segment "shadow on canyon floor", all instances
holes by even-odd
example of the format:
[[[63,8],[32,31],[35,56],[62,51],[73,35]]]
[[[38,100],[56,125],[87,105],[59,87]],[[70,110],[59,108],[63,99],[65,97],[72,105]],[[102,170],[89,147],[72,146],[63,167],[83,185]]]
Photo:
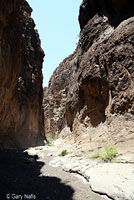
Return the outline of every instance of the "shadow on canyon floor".
[[[37,162],[33,157],[26,155],[23,151],[9,150],[3,150],[5,151],[0,151],[0,200],[13,199],[25,199],[47,200],[72,200],[74,191],[70,186],[63,184],[59,178],[53,177],[44,176],[40,176],[40,171],[41,167],[45,164],[42,162]],[[18,195],[22,195],[22,197],[16,196]],[[27,162],[31,160],[32,158],[32,162]]]

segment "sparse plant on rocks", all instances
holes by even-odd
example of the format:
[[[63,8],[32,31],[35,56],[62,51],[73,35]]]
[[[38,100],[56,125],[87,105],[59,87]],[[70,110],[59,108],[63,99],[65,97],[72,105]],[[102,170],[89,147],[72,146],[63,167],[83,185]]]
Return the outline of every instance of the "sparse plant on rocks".
[[[118,152],[116,148],[108,146],[105,146],[103,151],[98,150],[100,149],[95,149],[92,154],[91,154],[89,158],[92,159],[100,159],[104,161],[105,162],[114,162],[116,157],[118,154]]]
[[[23,92],[24,94],[25,88],[25,83],[23,78],[21,77],[19,77],[18,80],[18,88],[17,88],[19,96],[22,96]]]
[[[57,110],[56,115],[60,116],[62,114],[60,113],[62,112],[58,111]]]
[[[53,101],[49,101],[50,106],[51,105],[54,105],[54,102]]]
[[[66,102],[67,100],[67,98],[65,96],[62,100],[64,101],[62,102]]]
[[[96,148],[90,156],[91,159],[97,159],[101,157],[101,153],[98,148],[97,149]]]
[[[62,152],[58,155],[62,157],[63,157],[67,155],[68,153],[68,151],[66,150],[62,150]]]
[[[116,148],[108,146],[105,146],[104,149],[104,151],[101,157],[101,159],[105,161],[106,162],[112,162],[116,159],[115,158],[118,154],[118,152]]]
[[[24,87],[24,81],[22,77],[19,77],[18,79],[18,83],[19,87]]]
[[[54,139],[52,137],[48,136],[47,139],[49,146],[54,146]]]

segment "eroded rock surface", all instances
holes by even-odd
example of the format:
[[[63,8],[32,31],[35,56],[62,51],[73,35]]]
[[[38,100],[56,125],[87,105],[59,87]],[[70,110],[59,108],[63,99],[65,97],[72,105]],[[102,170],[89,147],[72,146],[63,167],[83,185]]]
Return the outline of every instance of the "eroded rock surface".
[[[44,133],[43,117],[42,100],[43,93],[42,86],[42,65],[44,54],[40,46],[40,41],[38,33],[34,28],[35,26],[33,19],[31,18],[31,14],[32,10],[28,4],[25,0],[16,0],[12,1],[2,0],[0,2],[0,103],[0,148],[15,147],[23,147],[31,145],[35,145],[39,142],[40,134]]]
[[[104,15],[108,17],[109,19],[110,24],[117,26],[120,22],[129,17],[133,15],[133,5],[134,5],[133,1],[129,0],[118,0],[120,1],[112,0],[83,0],[82,5],[81,3],[80,9],[79,20],[81,29],[83,29],[83,28],[93,16],[97,13],[102,16]]]
[[[64,170],[71,173],[76,173],[82,176],[88,181],[90,185],[92,190],[97,193],[103,195],[107,195],[108,199],[119,200],[130,200],[134,198],[134,190],[133,186],[134,182],[134,165],[132,164],[112,163],[102,163],[97,161],[91,160],[88,158],[79,157],[71,155],[69,155],[63,158],[55,157],[50,163],[51,166],[56,166],[54,167],[62,166],[63,170]]]
[[[65,144],[68,151],[68,155],[64,156],[65,157],[58,156],[61,152],[64,147],[60,140],[56,140],[53,147],[48,146],[44,146],[36,148],[31,148],[26,151],[31,155],[38,155],[40,161],[45,162],[48,166],[42,167],[41,171],[45,176],[49,172],[51,172],[49,175],[52,174],[51,166],[55,168],[53,170],[56,176],[59,175],[59,170],[62,166],[63,171],[77,175],[82,178],[82,180],[88,184],[85,191],[83,184],[79,185],[79,180],[77,183],[79,188],[75,187],[76,194],[79,194],[76,198],[74,194],[74,199],[86,199],[92,200],[94,199],[101,200],[99,199],[111,200],[109,199],[118,200],[130,200],[134,199],[134,190],[133,186],[134,182],[134,164],[124,163],[105,163],[100,160],[98,161],[89,159],[88,154],[83,154],[83,156],[77,155],[72,149],[71,145]],[[60,170],[60,176],[63,175],[65,179],[66,175]],[[68,173],[69,180],[72,180]],[[88,194],[87,197],[85,198],[85,194]],[[91,189],[95,194],[91,193]],[[80,194],[82,192],[82,197]]]
[[[73,65],[77,63],[75,63],[76,61],[77,55],[78,54],[74,53],[64,60],[63,61],[60,65],[54,72],[54,73],[49,82],[49,84],[48,88],[44,88],[44,98],[43,103],[44,107],[45,127],[45,131],[46,135],[50,135],[54,138],[56,138],[64,127],[66,126],[65,112],[65,108],[67,101],[67,96],[71,82],[69,82],[73,80],[74,72],[74,70]]]
[[[67,128],[62,129],[62,137],[68,137],[68,141],[76,144],[87,150],[93,149],[97,147],[101,147],[107,144],[117,146],[122,152],[124,148],[126,152],[132,149],[134,138],[134,53],[133,49],[134,41],[134,16],[133,1],[101,1],[84,0],[81,5],[80,8],[79,20],[81,29],[79,42],[74,54],[70,57],[66,58],[66,62],[62,62],[56,70],[51,78],[50,84],[48,88],[49,92],[56,95],[60,94],[62,97],[63,91],[67,91],[66,96],[66,101],[64,105],[62,103],[62,98],[59,99],[59,105],[62,104],[65,115],[65,117],[61,119],[57,117],[57,121],[62,119],[64,125],[62,128],[67,124],[71,132],[67,131]],[[52,96],[52,100],[56,101]],[[57,128],[57,123],[54,124]],[[49,113],[48,109],[45,110]]]

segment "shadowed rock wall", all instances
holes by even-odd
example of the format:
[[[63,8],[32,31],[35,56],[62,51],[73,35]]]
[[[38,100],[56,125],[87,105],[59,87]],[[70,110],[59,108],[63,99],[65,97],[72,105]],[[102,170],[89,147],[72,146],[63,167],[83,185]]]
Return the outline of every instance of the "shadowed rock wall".
[[[83,1],[80,7],[79,20],[81,29],[83,29],[83,28],[93,16],[97,13],[102,16],[107,16],[111,25],[116,26],[122,21],[125,19],[126,19],[131,16],[133,16],[133,8],[134,4],[132,0],[118,0],[120,1],[112,0],[83,0]]]
[[[43,116],[42,101],[43,94],[42,85],[42,65],[44,54],[40,46],[40,41],[38,33],[34,28],[35,26],[34,22],[31,17],[30,18],[32,10],[28,4],[25,0],[14,0],[10,1],[6,0],[1,0],[0,3],[0,103],[0,148],[9,147],[23,147],[31,145],[36,145],[40,140],[40,134],[44,134]]]

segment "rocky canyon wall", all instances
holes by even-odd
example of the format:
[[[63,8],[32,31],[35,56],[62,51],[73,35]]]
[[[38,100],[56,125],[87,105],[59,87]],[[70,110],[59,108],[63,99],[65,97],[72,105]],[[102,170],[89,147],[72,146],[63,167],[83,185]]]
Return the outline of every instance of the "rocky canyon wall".
[[[41,135],[44,134],[43,116],[42,101],[43,96],[42,81],[42,65],[44,54],[40,46],[40,41],[38,33],[35,29],[35,25],[31,15],[32,10],[29,5],[25,0],[1,0],[0,3],[0,103],[0,148],[6,148],[23,147],[37,145],[40,140]]]
[[[48,90],[51,95],[51,100],[55,103],[53,96],[59,97],[58,105],[62,105],[63,114],[61,119],[57,117],[57,121],[59,120],[63,120],[63,126],[59,130],[55,121],[55,125],[59,132],[67,125],[71,130],[70,134],[75,138],[75,142],[82,134],[88,135],[84,138],[90,142],[90,146],[93,146],[91,141],[98,147],[103,143],[105,144],[111,141],[112,144],[122,143],[125,141],[134,141],[134,52],[133,48],[134,44],[134,12],[133,1],[128,0],[118,1],[111,0],[107,1],[103,0],[83,0],[80,9],[79,19],[81,30],[78,45],[74,53],[63,61],[56,70],[51,78]],[[63,91],[66,91],[65,96],[66,100],[63,105]],[[61,131],[64,136],[68,134],[67,131]],[[54,116],[47,108],[45,111]],[[49,122],[49,128],[51,131],[51,119]],[[51,105],[47,103],[47,107],[51,107]],[[52,129],[53,135],[56,131]]]

